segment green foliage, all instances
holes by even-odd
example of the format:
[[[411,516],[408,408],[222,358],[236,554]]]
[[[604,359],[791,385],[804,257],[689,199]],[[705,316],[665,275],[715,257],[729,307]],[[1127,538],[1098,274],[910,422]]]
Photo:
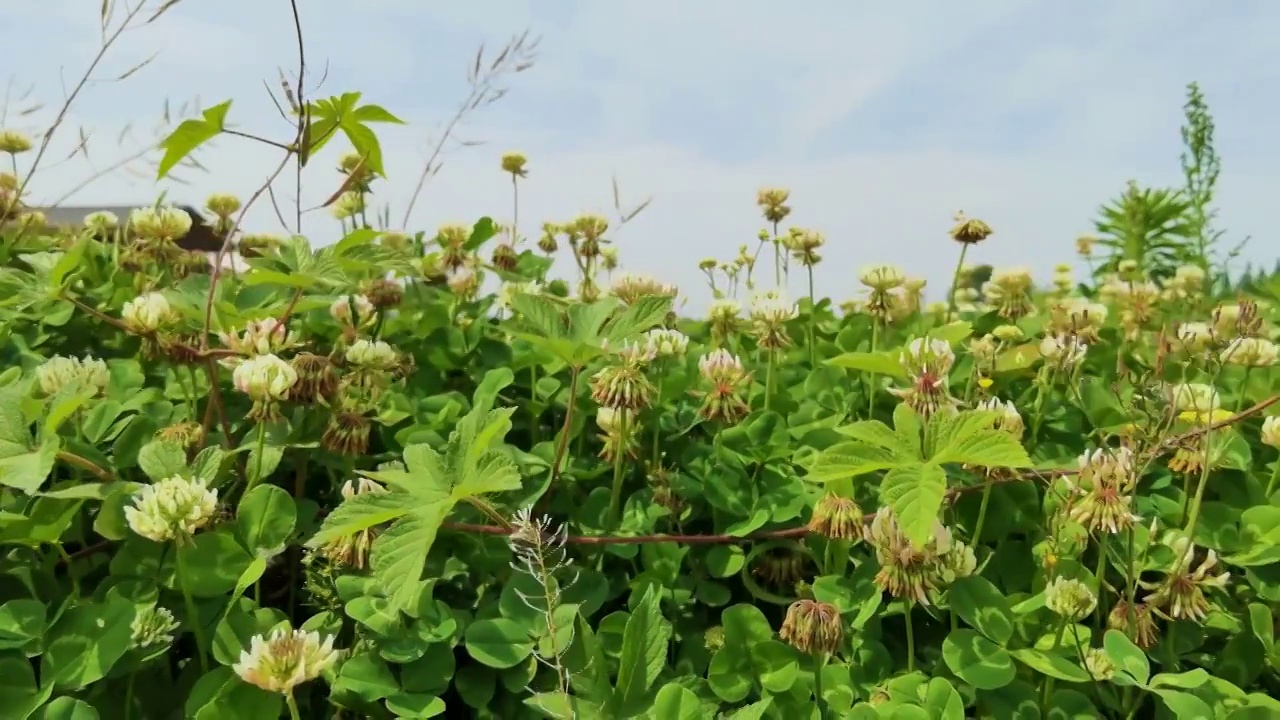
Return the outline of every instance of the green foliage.
[[[605,289],[613,244],[607,219],[588,216],[550,227],[538,253],[493,217],[411,237],[375,228],[364,211],[385,169],[375,127],[401,120],[353,92],[294,106],[300,137],[263,142],[302,167],[335,137],[355,151],[335,201],[343,237],[323,248],[298,235],[255,247],[237,273],[196,273],[144,223],[107,237],[0,230],[0,545],[0,715],[21,718],[420,718],[694,719],[1273,717],[1280,683],[1280,473],[1275,408],[1274,325],[1277,278],[1251,274],[1246,299],[1212,276],[1198,294],[1164,279],[1195,257],[1186,239],[1206,237],[1216,166],[1204,108],[1193,107],[1187,194],[1131,187],[1097,222],[1113,254],[1104,271],[1134,260],[1136,277],[1165,283],[1151,297],[1085,285],[1017,296],[1016,274],[989,267],[964,275],[965,302],[940,315],[894,286],[858,311],[835,313],[829,300],[765,301],[743,322],[675,317],[674,291],[658,280],[624,276]],[[203,143],[228,132],[229,101],[183,123],[163,143],[162,177]],[[1216,387],[1218,411],[1201,418],[1169,386],[1189,382]],[[1197,321],[1217,326],[1194,353],[1159,342],[1171,328]],[[768,236],[779,282],[813,256]],[[726,293],[760,289],[756,255],[739,263]],[[573,294],[550,287],[555,256],[573,273]],[[1250,368],[1223,356],[1230,339],[1255,356]],[[1214,309],[1241,301],[1240,322]]]

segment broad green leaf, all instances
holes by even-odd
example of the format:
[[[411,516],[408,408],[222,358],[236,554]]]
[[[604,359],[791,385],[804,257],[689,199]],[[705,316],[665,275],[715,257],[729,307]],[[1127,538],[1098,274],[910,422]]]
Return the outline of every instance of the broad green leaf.
[[[1141,685],[1145,685],[1150,677],[1150,666],[1146,654],[1121,631],[1110,629],[1105,632],[1103,640],[1103,648],[1116,668],[1125,672]]]
[[[993,641],[1002,645],[1008,642],[1014,631],[1014,618],[1008,600],[991,581],[979,575],[957,579],[947,590],[950,606],[965,622]]]
[[[55,436],[46,439],[39,449],[29,452],[0,459],[0,484],[21,490],[29,494],[34,493],[42,486],[52,471],[56,462],[60,444],[59,439]]]
[[[294,531],[297,520],[297,511],[293,498],[283,489],[273,485],[261,485],[254,488],[241,499],[237,509],[236,534],[247,549],[256,554],[272,554],[281,552]]]
[[[702,720],[704,717],[701,704],[696,694],[684,686],[673,682],[663,686],[656,695],[649,716],[655,720]]]
[[[225,120],[231,104],[230,100],[202,111],[202,119],[189,119],[184,121],[167,137],[159,145],[165,150],[157,168],[157,180],[162,179],[186,157],[204,143],[212,139],[222,132],[225,126]]]
[[[899,432],[878,421],[866,420],[835,428],[837,432],[851,438],[855,441],[887,451],[901,462],[913,462],[921,459],[917,440],[914,444],[907,432]]]
[[[1032,465],[1025,449],[1018,440],[1008,433],[993,427],[997,414],[986,411],[965,411],[950,419],[938,413],[929,419],[932,443],[931,461],[938,464],[965,464],[983,467],[1004,468],[1024,468]]]
[[[105,677],[114,665],[130,648],[131,626],[135,613],[135,605],[112,590],[103,601],[88,601],[73,607],[61,616],[49,630],[45,650],[41,658],[41,681],[59,688],[80,689]]]
[[[617,716],[624,717],[634,713],[637,708],[642,706],[650,688],[667,663],[667,645],[670,634],[670,626],[662,616],[660,604],[660,592],[651,585],[628,619],[623,633],[616,687],[609,706]]]
[[[907,378],[907,373],[900,360],[898,352],[848,352],[824,361],[829,365],[846,369],[888,376],[903,379]]]
[[[176,476],[185,476],[188,471],[186,453],[182,446],[174,442],[163,440],[153,440],[142,447],[138,454],[138,465],[153,483]]]
[[[413,508],[374,539],[370,555],[370,563],[373,577],[377,579],[385,596],[397,610],[408,610],[417,599],[419,582],[429,553],[441,525],[453,507],[453,501],[443,501]]]
[[[933,533],[947,488],[946,474],[938,464],[917,462],[893,468],[883,478],[880,488],[881,500],[891,508],[902,532],[914,546],[923,547]]]
[[[834,482],[874,472],[886,470],[896,467],[902,462],[899,456],[884,448],[853,441],[835,444],[819,452],[808,467],[805,479],[818,483]]]
[[[464,640],[468,653],[477,661],[488,667],[503,669],[514,667],[526,659],[532,651],[533,645],[526,628],[520,624],[504,618],[478,620],[467,627]]]
[[[995,690],[1004,687],[1015,680],[1017,669],[1008,651],[991,642],[972,630],[961,629],[952,631],[945,639],[942,648],[942,656],[948,667],[961,679],[980,690]]]
[[[378,525],[390,522],[408,513],[420,502],[406,493],[391,492],[389,493],[362,493],[345,500],[326,517],[318,531],[306,544],[309,548],[316,549],[337,540]]]

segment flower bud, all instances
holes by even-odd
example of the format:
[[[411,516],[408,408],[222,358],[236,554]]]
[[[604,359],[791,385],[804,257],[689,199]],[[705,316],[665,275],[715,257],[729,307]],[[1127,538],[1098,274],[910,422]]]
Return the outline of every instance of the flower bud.
[[[1276,448],[1280,448],[1280,416],[1271,416],[1264,419],[1262,426],[1260,438],[1263,444]]]
[[[166,329],[178,320],[178,316],[164,295],[158,292],[151,292],[126,302],[122,309],[122,320],[129,331],[139,334],[150,334]]]
[[[1047,608],[1069,622],[1074,622],[1084,618],[1093,611],[1097,603],[1096,597],[1090,588],[1081,581],[1059,576],[1049,582],[1045,590],[1045,604]]]
[[[174,541],[180,544],[187,542],[195,532],[206,525],[214,517],[217,507],[217,491],[208,488],[202,480],[176,476],[142,487],[133,497],[133,504],[124,508],[125,518],[130,528],[137,534],[158,543]]]
[[[360,369],[388,371],[395,369],[399,362],[399,355],[389,344],[383,341],[372,341],[361,338],[346,349],[345,358],[348,363]]]
[[[170,647],[174,640],[174,633],[180,627],[170,610],[153,604],[136,613],[131,625],[131,637],[130,648],[140,650],[156,650]]]

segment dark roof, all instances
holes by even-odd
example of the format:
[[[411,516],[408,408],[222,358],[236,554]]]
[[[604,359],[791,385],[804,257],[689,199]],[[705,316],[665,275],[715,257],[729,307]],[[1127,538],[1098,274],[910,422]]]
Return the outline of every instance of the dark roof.
[[[42,212],[50,226],[80,226],[87,215],[101,211],[111,212],[122,222],[127,221],[131,212],[141,206],[61,206],[49,208],[30,208]],[[207,252],[217,252],[222,248],[223,241],[206,222],[202,214],[191,206],[179,205],[178,208],[184,210],[192,219],[192,229],[183,237],[176,241],[178,246],[186,250],[197,250]]]

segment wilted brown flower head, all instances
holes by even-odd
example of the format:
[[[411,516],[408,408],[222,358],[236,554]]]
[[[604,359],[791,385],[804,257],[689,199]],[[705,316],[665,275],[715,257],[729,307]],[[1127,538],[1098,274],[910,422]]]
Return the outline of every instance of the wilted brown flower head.
[[[329,357],[303,352],[293,358],[291,363],[298,377],[298,382],[290,389],[290,400],[306,404],[320,403],[325,405],[338,388],[339,378],[333,363]]]
[[[800,599],[789,607],[778,637],[804,653],[818,655],[830,655],[839,650],[844,636],[842,623],[839,612],[833,605],[808,599]]]
[[[364,411],[348,408],[337,410],[330,418],[322,436],[321,445],[326,449],[343,455],[358,456],[366,453],[371,430],[371,421]]]
[[[1107,623],[1108,628],[1122,631],[1131,638],[1137,646],[1145,650],[1154,646],[1158,640],[1159,634],[1151,607],[1144,602],[1135,603],[1131,607],[1127,600],[1122,598],[1115,605],[1108,616]]]
[[[969,218],[962,212],[958,212],[954,219],[955,223],[949,232],[950,236],[957,242],[965,244],[976,244],[988,238],[993,232],[989,225],[981,220],[974,218]]]
[[[862,510],[853,499],[827,492],[815,506],[808,527],[811,532],[830,538],[840,540],[860,540],[864,536],[865,530]]]
[[[780,188],[766,188],[758,191],[756,203],[761,209],[764,217],[768,222],[778,223],[785,219],[791,212],[791,208],[786,204],[789,199],[789,190]]]
[[[514,247],[510,243],[498,243],[494,248],[491,260],[494,267],[507,272],[515,270],[518,262],[518,255]]]
[[[176,444],[186,448],[194,447],[201,437],[202,433],[202,426],[194,422],[181,422],[163,428],[156,433],[155,439]]]

